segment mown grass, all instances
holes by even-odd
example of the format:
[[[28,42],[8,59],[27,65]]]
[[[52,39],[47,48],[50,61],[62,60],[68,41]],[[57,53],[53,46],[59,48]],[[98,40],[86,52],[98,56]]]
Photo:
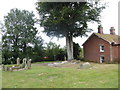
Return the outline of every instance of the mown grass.
[[[118,65],[116,64],[93,64],[93,68],[89,69],[78,69],[78,67],[55,67],[41,66],[37,64],[33,64],[32,67],[32,69],[28,70],[17,71],[9,72],[4,72],[3,70],[2,77],[3,75],[2,82],[3,88],[117,88],[118,86]]]

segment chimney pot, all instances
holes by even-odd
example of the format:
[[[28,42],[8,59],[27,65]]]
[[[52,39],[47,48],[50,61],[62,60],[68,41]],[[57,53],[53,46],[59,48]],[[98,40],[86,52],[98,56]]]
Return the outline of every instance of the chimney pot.
[[[110,33],[111,35],[115,35],[115,31],[114,27],[111,27],[110,29]]]
[[[103,34],[103,28],[100,24],[98,27],[98,33]]]

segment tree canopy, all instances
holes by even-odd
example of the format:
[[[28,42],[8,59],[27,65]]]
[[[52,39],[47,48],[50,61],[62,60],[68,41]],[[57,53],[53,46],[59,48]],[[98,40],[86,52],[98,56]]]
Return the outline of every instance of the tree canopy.
[[[4,60],[13,59],[15,60],[17,57],[29,57],[30,52],[31,54],[32,46],[30,45],[34,45],[35,42],[34,42],[37,32],[37,30],[34,25],[35,25],[36,21],[35,22],[35,17],[34,17],[35,15],[33,13],[26,10],[11,9],[9,13],[4,17],[5,25],[5,29],[3,30],[4,32],[2,40],[3,42],[3,57],[6,59]]]
[[[60,45],[58,45],[50,41],[51,42],[47,43],[47,48],[46,46],[44,53],[45,51],[45,56],[48,58],[45,60],[64,60],[66,55],[65,48],[60,48]]]
[[[99,17],[100,19],[100,12],[105,8],[104,6],[100,6],[100,3],[98,2],[67,2],[38,2],[37,5],[37,9],[41,18],[40,17],[41,26],[43,26],[45,30],[43,31],[49,36],[53,36],[62,37],[66,36],[66,34],[72,33],[74,37],[83,36],[87,34],[85,33],[90,31],[89,29],[88,31],[88,26],[87,22],[95,21],[96,22],[100,22]]]
[[[47,35],[52,37],[55,36],[59,38],[60,37],[66,37],[66,42],[67,50],[68,60],[72,60],[73,58],[73,37],[84,36],[88,35],[86,33],[91,31],[91,29],[88,29],[88,22],[100,22],[100,14],[105,7],[103,4],[102,6],[99,0],[97,2],[95,1],[77,2],[37,2],[37,5],[36,9],[38,10],[40,17],[40,25],[44,27],[44,31]]]

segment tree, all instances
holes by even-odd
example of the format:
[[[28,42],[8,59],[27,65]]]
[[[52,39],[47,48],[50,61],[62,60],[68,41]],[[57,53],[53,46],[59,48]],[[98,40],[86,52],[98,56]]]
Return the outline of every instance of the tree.
[[[83,57],[84,59],[84,55],[83,48],[80,48],[80,52],[79,59],[84,60]]]
[[[105,8],[102,4],[102,7],[101,4],[98,0],[98,2],[92,1],[86,1],[84,2],[37,2],[37,6],[36,8],[38,11],[40,16],[40,20],[41,24],[40,25],[44,27],[44,31],[47,35],[52,37],[55,36],[59,38],[62,37],[66,37],[66,41],[67,51],[68,60],[72,60],[73,58],[73,37],[84,36],[88,35],[86,33],[91,31],[91,29],[88,29],[88,22],[100,22],[100,19],[99,21],[101,11]]]
[[[16,60],[17,57],[29,57],[29,53],[30,53],[32,49],[32,47],[31,45],[35,44],[34,43],[35,37],[37,33],[37,29],[34,26],[35,22],[36,24],[35,18],[33,12],[30,12],[26,10],[11,9],[7,16],[4,17],[5,25],[5,27],[3,37],[2,39],[3,43],[3,56],[5,59],[6,61],[9,58],[13,58],[11,59]]]
[[[32,55],[31,56],[33,57],[31,57],[34,61],[38,61],[42,59],[43,58],[45,53],[44,53],[43,40],[41,37],[36,37],[34,41],[35,44],[34,45],[33,52],[32,50]]]
[[[48,60],[54,60],[54,57],[59,53],[60,45],[58,45],[50,41],[51,42],[47,43],[47,47],[45,49],[45,56],[49,57],[48,58]]]
[[[48,57],[44,60],[53,60],[51,61],[56,60],[64,60],[66,52],[65,53],[65,49],[60,47],[60,45],[58,45],[50,41],[51,42],[47,43],[47,45],[44,52],[45,52],[44,56],[45,54],[45,57]]]
[[[73,42],[73,53],[74,59],[78,59],[78,58],[80,54],[80,47],[78,43]]]
[[[66,53],[65,48],[61,48],[60,47],[59,52],[56,56],[56,59],[59,60],[65,60],[66,56]]]
[[[2,37],[2,31],[4,27],[5,26],[1,23],[3,22],[0,22],[0,65],[2,62],[2,39],[1,41]]]

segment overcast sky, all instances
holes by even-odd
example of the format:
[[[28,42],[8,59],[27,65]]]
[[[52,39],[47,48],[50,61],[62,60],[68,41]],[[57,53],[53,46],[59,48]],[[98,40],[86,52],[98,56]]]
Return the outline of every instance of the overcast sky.
[[[101,1],[110,2],[107,5],[106,10],[105,8],[101,14],[101,20],[104,31],[103,32],[107,34],[111,33],[109,31],[110,27],[114,27],[116,30],[116,34],[118,34],[118,1],[120,0],[103,0]],[[5,14],[6,16],[7,14],[10,10],[10,9],[17,8],[22,10],[24,9],[29,11],[33,11],[37,18],[38,16],[37,12],[35,8],[36,7],[35,2],[36,4],[37,0],[1,0],[0,3],[0,21],[2,21],[3,22]],[[59,40],[56,38],[52,39],[52,41],[56,43],[61,45],[62,47],[65,46],[66,42],[65,43],[65,38],[59,39]],[[79,43],[79,45],[82,45],[88,37],[85,37],[81,38],[80,37],[72,39],[77,43]],[[97,27],[99,26],[95,23],[91,24],[90,23],[89,28],[90,28],[94,30],[94,31],[88,34],[90,36],[93,32],[97,32]],[[44,34],[40,32],[40,35],[45,41],[46,42],[48,43],[51,39]],[[39,31],[42,31],[43,29],[44,28],[39,28]]]

